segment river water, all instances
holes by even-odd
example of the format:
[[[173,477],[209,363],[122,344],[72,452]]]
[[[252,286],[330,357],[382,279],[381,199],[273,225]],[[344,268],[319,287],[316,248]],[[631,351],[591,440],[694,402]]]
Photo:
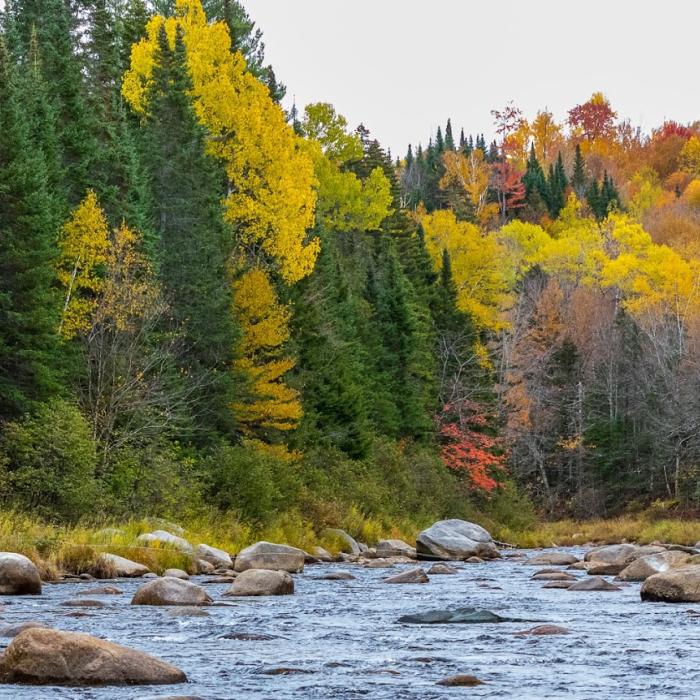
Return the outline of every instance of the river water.
[[[437,698],[564,698],[575,700],[622,698],[696,698],[700,696],[700,618],[688,612],[693,604],[641,603],[638,584],[626,585],[621,592],[572,592],[542,587],[545,582],[529,580],[536,568],[511,557],[481,564],[457,564],[458,575],[434,575],[428,584],[387,585],[382,578],[415,565],[398,565],[391,569],[366,569],[350,564],[312,565],[295,577],[295,595],[263,598],[223,598],[228,584],[205,585],[217,605],[204,608],[204,616],[181,615],[183,611],[169,607],[129,606],[131,595],[142,582],[122,579],[115,583],[124,595],[78,596],[78,592],[106,582],[45,585],[43,596],[1,598],[0,625],[35,620],[60,629],[84,632],[152,653],[186,671],[190,683],[172,686],[87,688],[0,686],[0,697],[16,700],[71,699],[123,700],[192,695],[209,700],[236,698],[285,699],[327,698],[428,699]],[[416,612],[469,606],[487,609],[502,615],[528,621],[493,624],[407,625],[396,623],[400,616]],[[542,622],[568,627],[570,635],[523,637],[512,634]],[[476,675],[485,684],[471,689],[436,686],[438,680],[456,674]],[[79,597],[97,598],[107,605],[98,609],[65,607],[60,602]],[[319,574],[345,570],[357,577],[353,581],[314,580]],[[266,635],[269,639],[225,639],[231,633]],[[274,673],[285,667],[295,673]],[[198,584],[207,577],[192,577]],[[582,550],[566,549],[580,556]]]

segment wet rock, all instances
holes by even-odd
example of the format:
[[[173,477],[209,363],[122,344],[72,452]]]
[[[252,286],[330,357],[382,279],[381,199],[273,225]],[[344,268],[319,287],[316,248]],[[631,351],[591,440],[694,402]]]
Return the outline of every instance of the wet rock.
[[[85,581],[95,581],[96,579],[94,576],[89,573],[85,572],[84,572],[79,575],[80,580]]]
[[[343,551],[350,554],[358,556],[361,554],[361,549],[357,541],[346,532],[343,529],[331,528],[325,531],[325,534],[335,537],[342,541],[344,546]]]
[[[229,584],[234,582],[236,578],[235,574],[230,576],[219,576],[203,580],[203,584]]]
[[[473,556],[466,559],[466,563],[477,564],[485,563],[484,562],[485,560],[481,558],[476,556]]]
[[[39,595],[42,591],[40,575],[38,569],[30,559],[18,553],[0,552],[0,594],[7,595]]]
[[[482,527],[474,523],[456,519],[450,519],[437,522],[419,534],[416,541],[417,554],[419,558],[443,560],[465,560],[473,556],[484,558],[497,558],[499,554],[491,535]]]
[[[367,561],[362,565],[366,568],[390,568],[394,566],[394,564],[391,560],[382,558],[380,559],[372,559]]]
[[[183,570],[174,568],[169,568],[171,569],[166,569],[163,573],[163,577],[169,577],[178,578],[184,580],[189,580],[189,574]]]
[[[642,585],[640,593],[642,601],[672,602],[700,602],[700,565],[691,565],[672,569],[662,573],[655,574],[647,578]]]
[[[238,596],[265,596],[294,594],[294,581],[287,571],[278,571],[262,569],[249,569],[239,574],[225,595]]]
[[[570,588],[574,581],[568,580],[564,580],[562,581],[551,581],[545,584],[542,588],[547,589],[566,589]]]
[[[425,572],[422,568],[418,567],[392,576],[388,578],[384,579],[384,583],[391,584],[413,584],[417,583],[422,584],[429,582],[429,579]]]
[[[319,560],[323,562],[333,562],[333,557],[329,552],[323,548],[319,546],[312,547],[312,554]]]
[[[644,581],[650,576],[670,570],[687,564],[690,559],[690,555],[682,551],[670,550],[641,557],[635,560],[619,573],[619,578],[623,581]]]
[[[338,556],[338,561],[346,563],[357,563],[359,560],[359,556],[345,553],[341,552]]]
[[[14,637],[26,629],[37,628],[47,629],[49,627],[43,623],[36,621],[28,621],[23,623],[0,627],[0,638],[12,638]]]
[[[168,615],[171,617],[208,617],[210,616],[208,612],[200,607],[195,607],[186,606],[182,607],[176,607],[168,611]]]
[[[514,633],[515,635],[522,636],[538,636],[561,635],[566,635],[570,633],[568,629],[556,625],[547,624],[543,625],[539,625],[529,629]]]
[[[203,560],[218,568],[233,568],[233,561],[230,555],[225,551],[206,544],[199,544],[195,549],[195,553],[198,558]]]
[[[327,574],[316,577],[313,578],[316,580],[354,580],[357,578],[348,572],[332,572]]]
[[[283,675],[306,674],[310,674],[314,672],[307,669],[288,667],[274,667],[272,668],[267,668],[260,671],[261,674],[266,675]]]
[[[304,554],[303,550],[293,547],[261,541],[246,548],[237,555],[235,561],[235,571],[242,572],[252,569],[283,571],[294,573],[302,572],[304,568]]]
[[[196,570],[198,574],[209,574],[213,573],[215,569],[214,565],[205,560],[201,559],[196,559],[195,564]]]
[[[120,556],[109,553],[104,553],[99,556],[101,560],[112,568],[116,577],[142,577],[151,573],[149,569],[144,565],[130,560]]]
[[[119,595],[124,594],[122,590],[114,586],[98,586],[100,587],[90,588],[82,591],[78,591],[78,595]]]
[[[440,563],[436,563],[426,572],[430,575],[453,575],[458,573],[458,570],[445,564]]]
[[[473,687],[483,684],[485,683],[473,675],[468,675],[460,674],[443,679],[437,682],[437,685],[452,687]]]
[[[173,548],[188,554],[194,554],[194,546],[185,539],[164,530],[157,530],[153,532],[140,535],[137,539],[138,542],[146,546],[156,543],[168,545]]]
[[[389,539],[387,540],[380,540],[376,546],[376,553],[378,557],[404,556],[410,558],[416,558],[416,549],[402,540],[396,539]]]
[[[574,583],[568,587],[568,591],[621,591],[620,587],[610,583],[604,579],[598,576],[593,576],[589,578],[585,578]]]
[[[587,570],[588,566],[589,566],[589,562],[582,561],[578,561],[566,567],[569,570]]]
[[[435,610],[404,616],[398,619],[398,623],[411,624],[482,624],[508,622],[526,622],[528,621],[515,618],[503,617],[487,610],[483,610],[469,607],[465,607],[452,610]]]
[[[532,580],[545,581],[574,581],[577,579],[573,575],[562,572],[547,572],[543,573],[539,573],[535,574],[531,577]]]
[[[247,632],[230,632],[222,635],[220,638],[225,639],[230,639],[242,641],[267,641],[279,638],[275,635]]]
[[[68,599],[60,603],[61,606],[72,607],[95,608],[100,608],[105,607],[105,603],[101,601],[97,600],[89,599]]]
[[[89,685],[121,685],[182,683],[187,681],[186,674],[176,667],[148,654],[84,634],[47,629],[34,628],[25,630],[16,636],[0,659],[0,679],[6,683]]]
[[[190,582],[171,577],[161,577],[138,588],[131,601],[131,605],[181,605],[185,606],[208,605],[213,601],[204,588]]]
[[[574,564],[578,562],[578,558],[571,554],[566,552],[545,552],[533,556],[526,560],[524,564],[541,566],[554,565],[564,566]]]

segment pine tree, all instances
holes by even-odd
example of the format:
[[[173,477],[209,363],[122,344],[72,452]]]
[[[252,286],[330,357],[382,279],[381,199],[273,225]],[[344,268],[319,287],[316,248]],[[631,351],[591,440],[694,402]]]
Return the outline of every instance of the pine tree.
[[[445,150],[451,151],[455,151],[455,144],[452,129],[451,121],[448,117],[445,133]]]
[[[560,152],[555,166],[550,163],[548,182],[547,180],[548,198],[547,202],[550,214],[554,219],[558,216],[566,201],[566,190],[568,183],[563,164],[561,153]]]
[[[48,191],[48,181],[42,148],[32,143],[26,115],[25,98],[4,42],[0,39],[0,172],[0,318],[0,417],[6,419],[15,418],[32,407],[35,402],[45,400],[60,388],[58,335],[58,303],[53,286],[54,275],[56,218],[55,210]]]
[[[535,152],[534,145],[531,147],[525,174],[523,176],[522,181],[525,186],[525,194],[527,207],[531,216],[536,220],[541,217],[549,207],[550,195],[549,187],[543,171]]]
[[[231,392],[230,366],[235,340],[231,314],[226,262],[228,250],[227,235],[223,227],[220,202],[223,179],[218,166],[205,152],[205,132],[198,122],[189,97],[190,83],[182,37],[178,34],[174,49],[170,48],[164,29],[161,29],[155,70],[148,100],[149,108],[143,136],[145,161],[148,165],[153,208],[152,227],[156,234],[157,263],[167,300],[172,310],[174,330],[182,336],[184,346],[180,360],[183,372],[196,389],[196,422],[201,429],[226,428]]]
[[[445,149],[445,142],[443,138],[441,126],[438,126],[437,129],[435,144],[435,149],[437,154],[441,154]]]
[[[571,180],[571,185],[578,198],[581,199],[585,196],[587,181],[585,169],[585,165],[581,150],[580,144],[576,144],[574,165]]]

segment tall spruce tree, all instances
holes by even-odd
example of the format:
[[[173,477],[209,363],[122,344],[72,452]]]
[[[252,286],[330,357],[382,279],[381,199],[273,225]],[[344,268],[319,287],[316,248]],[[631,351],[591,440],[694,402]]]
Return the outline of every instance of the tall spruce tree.
[[[445,150],[451,151],[455,151],[455,143],[452,128],[451,121],[448,117],[445,133]]]
[[[22,92],[16,72],[4,42],[0,37],[0,174],[0,338],[0,419],[15,418],[32,407],[35,402],[45,400],[60,388],[59,366],[58,305],[54,290],[55,237],[57,226],[54,206],[48,191],[48,180],[42,147],[32,142],[25,102],[30,96]]]
[[[184,345],[179,360],[184,380],[193,384],[195,425],[201,430],[227,430],[232,388],[230,366],[235,340],[226,267],[230,234],[224,229],[220,202],[224,179],[217,163],[205,153],[205,134],[195,115],[189,95],[191,84],[186,61],[186,52],[181,34],[177,35],[174,48],[170,47],[165,31],[161,29],[152,82],[148,97],[149,108],[143,135],[145,161],[148,165],[153,212],[151,225],[155,231],[158,269],[172,313],[174,328],[181,337]]]
[[[583,199],[586,193],[587,181],[585,165],[580,145],[576,143],[574,164],[570,183],[574,191],[579,199]]]

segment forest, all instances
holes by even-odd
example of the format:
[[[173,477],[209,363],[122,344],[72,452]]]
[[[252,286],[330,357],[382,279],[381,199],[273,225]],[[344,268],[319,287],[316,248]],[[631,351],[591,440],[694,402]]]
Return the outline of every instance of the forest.
[[[647,133],[618,116],[609,98],[598,92],[571,108],[561,123],[547,109],[527,116],[513,103],[493,111],[493,139],[446,122],[432,134],[418,134],[404,155],[391,154],[372,136],[371,125],[352,125],[326,101],[284,110],[285,89],[266,60],[263,34],[236,0],[7,0],[0,19],[0,498],[6,509],[50,522],[115,521],[148,516],[273,527],[284,533],[342,526],[353,533],[417,527],[437,518],[482,515],[486,520],[520,527],[539,518],[610,516],[657,506],[696,509],[700,502],[700,125],[667,121]]]

